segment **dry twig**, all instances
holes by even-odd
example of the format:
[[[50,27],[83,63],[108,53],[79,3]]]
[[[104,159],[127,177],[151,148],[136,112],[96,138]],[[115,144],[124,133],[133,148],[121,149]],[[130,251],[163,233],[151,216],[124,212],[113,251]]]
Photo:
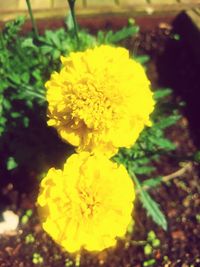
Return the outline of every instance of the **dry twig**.
[[[183,167],[176,171],[168,175],[162,177],[161,182],[167,183],[169,181],[173,179],[181,176],[188,171],[190,171],[191,170],[193,165],[192,166],[192,162],[187,162],[189,163],[186,163]],[[142,189],[147,190],[148,190],[153,187],[150,186],[143,186]],[[139,191],[140,190],[135,191],[138,193]]]

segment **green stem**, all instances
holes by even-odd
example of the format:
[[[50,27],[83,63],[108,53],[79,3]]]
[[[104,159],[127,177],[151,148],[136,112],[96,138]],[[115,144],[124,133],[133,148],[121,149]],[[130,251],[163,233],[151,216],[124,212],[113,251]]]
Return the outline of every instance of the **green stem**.
[[[133,171],[131,170],[130,169],[128,166],[127,170],[128,168],[128,172],[133,180],[135,184],[137,190],[140,191],[142,188],[140,182]]]
[[[34,18],[31,6],[30,0],[26,0],[27,5],[29,13],[31,19],[32,25],[36,39],[40,38],[39,37],[37,26]]]
[[[26,91],[27,94],[30,95],[35,96],[35,97],[40,99],[44,101],[47,100],[44,98],[46,97],[42,95],[35,92],[30,91]]]
[[[4,41],[4,38],[3,33],[4,32],[0,31],[0,44],[3,51],[4,49],[5,60],[4,67],[5,71],[6,69],[9,70],[9,64],[10,66],[8,52],[7,47]]]
[[[74,26],[74,32],[76,37],[77,43],[77,47],[79,46],[79,42],[78,31],[77,23],[75,13],[75,1],[77,0],[68,0],[68,2],[70,9],[71,13]]]
[[[5,49],[4,39],[2,31],[0,31],[0,41],[2,49]]]
[[[143,240],[137,240],[139,241],[133,240],[131,240],[130,243],[136,245],[143,246],[147,244],[147,241]]]
[[[26,89],[26,94],[28,94],[36,97],[43,100],[44,101],[46,101],[46,98],[43,91],[39,90],[38,92],[35,92],[33,87],[28,86],[24,84],[21,84],[20,86],[25,89]],[[18,85],[14,83],[9,80],[9,84],[15,88],[18,88]]]

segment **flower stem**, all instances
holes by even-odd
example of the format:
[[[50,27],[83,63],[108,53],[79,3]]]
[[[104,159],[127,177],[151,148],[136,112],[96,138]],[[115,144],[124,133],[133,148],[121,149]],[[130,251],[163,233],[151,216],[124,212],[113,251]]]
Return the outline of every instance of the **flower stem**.
[[[128,169],[127,167],[128,172],[135,183],[135,184],[139,191],[140,188],[141,190],[141,185],[138,179],[132,170],[128,167]]]
[[[77,23],[75,13],[75,1],[77,0],[68,0],[68,2],[70,9],[71,13],[74,26],[74,33],[76,37],[77,43],[77,47],[79,46],[79,42],[78,31]]]
[[[34,18],[31,6],[30,0],[26,0],[27,5],[29,13],[31,19],[32,25],[34,31],[35,37],[37,40],[39,38],[38,29]]]

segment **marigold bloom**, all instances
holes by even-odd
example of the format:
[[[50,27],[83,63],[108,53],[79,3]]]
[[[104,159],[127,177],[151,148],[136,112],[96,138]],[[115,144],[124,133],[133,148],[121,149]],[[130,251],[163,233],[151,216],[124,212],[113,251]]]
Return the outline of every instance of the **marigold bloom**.
[[[83,248],[89,251],[99,251],[115,245],[117,237],[123,237],[131,220],[131,214],[133,206],[133,202],[135,195],[133,184],[126,170],[123,166],[119,166],[101,155],[91,155],[87,152],[83,152],[79,154],[74,154],[68,158],[63,171],[54,169],[50,169],[46,176],[42,181],[39,195],[37,200],[39,207],[39,214],[41,218],[44,230],[59,244],[66,250],[70,252],[75,252]]]
[[[78,151],[95,151],[97,150],[110,155],[116,154],[118,147],[130,147],[135,142],[143,128],[150,123],[149,116],[153,109],[154,103],[149,81],[142,66],[134,60],[129,57],[129,52],[124,48],[119,47],[117,48],[106,45],[102,45],[93,49],[89,49],[84,52],[71,53],[68,57],[61,57],[62,65],[62,71],[53,73],[50,79],[46,84],[47,92],[47,100],[49,104],[49,125],[56,127],[62,138],[73,145],[78,147]]]

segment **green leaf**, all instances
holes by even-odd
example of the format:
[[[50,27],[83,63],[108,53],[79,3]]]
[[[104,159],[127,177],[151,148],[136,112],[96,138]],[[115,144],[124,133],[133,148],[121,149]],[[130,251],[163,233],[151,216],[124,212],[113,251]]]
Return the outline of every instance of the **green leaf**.
[[[111,39],[113,35],[114,34],[112,30],[109,30],[105,35],[104,42],[102,42],[107,44],[108,42],[108,44],[112,43]]]
[[[3,101],[3,106],[5,109],[5,110],[9,111],[10,110],[12,106],[10,100],[9,102],[10,98],[9,100],[5,98]]]
[[[4,126],[0,126],[0,137],[5,130]]]
[[[140,166],[135,169],[134,170],[136,174],[149,174],[156,169],[152,166]]]
[[[69,31],[70,29],[70,31],[74,29],[74,25],[72,15],[70,11],[69,12],[69,13],[66,20],[66,24]]]
[[[58,48],[60,49],[61,48],[61,44],[58,34],[57,36],[57,32],[53,32],[52,36],[51,36],[53,44]]]
[[[23,120],[24,127],[27,128],[29,125],[29,118],[28,117],[24,117]]]
[[[58,48],[62,47],[61,46],[60,40],[59,39],[57,35],[57,34],[56,30],[55,32],[48,30],[46,30],[45,34],[47,38],[51,45],[52,44],[54,45]]]
[[[60,56],[60,51],[56,49],[54,50],[52,55],[54,60],[58,59]]]
[[[22,115],[18,112],[12,112],[11,115],[12,118],[18,118]]]
[[[148,179],[141,183],[143,184],[140,186],[145,187],[155,187],[161,184],[162,182],[162,177],[160,176],[158,177]]]
[[[172,92],[173,91],[169,88],[163,88],[165,89],[160,89],[155,91],[154,94],[154,99],[157,100],[158,100],[167,96],[171,94]]]
[[[30,78],[30,74],[27,72],[23,72],[25,73],[22,73],[21,77],[22,81],[26,83],[27,84],[29,82]]]
[[[193,158],[194,156],[194,160],[199,163],[200,163],[200,150],[199,150],[195,152]]]
[[[44,55],[49,53],[53,51],[53,47],[48,45],[42,45],[44,46],[40,46],[42,47],[40,48],[42,53],[44,54]]]
[[[167,229],[167,223],[166,219],[164,215],[160,209],[159,205],[154,201],[147,191],[144,190],[140,188],[140,199],[144,207],[147,211],[147,214],[152,217],[152,219],[166,231]]]
[[[150,59],[150,56],[146,55],[136,56],[134,55],[133,57],[138,63],[143,64],[147,63]]]
[[[125,27],[122,29],[114,33],[111,32],[113,31],[108,32],[107,37],[107,41],[110,43],[118,43],[118,42],[123,40],[138,33],[139,29],[139,27],[137,26],[131,26],[129,27]]]
[[[32,76],[37,80],[40,80],[41,78],[41,73],[40,69],[36,69],[32,72]]]
[[[174,40],[179,41],[181,38],[182,37],[178,34],[175,34],[172,36]]]
[[[22,224],[26,224],[29,220],[29,218],[26,214],[21,217],[21,222]]]
[[[19,85],[21,82],[20,76],[17,74],[13,72],[9,73],[9,74],[8,78],[17,85]]]
[[[2,91],[6,89],[7,89],[8,85],[9,87],[9,82],[6,80],[2,80],[1,78],[0,87],[0,91]]]
[[[103,44],[104,42],[105,37],[104,32],[100,30],[99,32],[98,30],[97,37],[97,43],[99,44]]]
[[[161,137],[156,137],[150,136],[149,139],[151,142],[153,144],[158,146],[158,148],[164,149],[168,151],[170,150],[174,150],[176,148],[175,144],[170,141],[171,140]]]
[[[151,216],[155,223],[156,223],[160,226],[165,230],[167,230],[167,222],[165,216],[160,209],[159,205],[154,201],[147,191],[144,190],[141,185],[139,181],[133,172],[129,170],[129,172],[134,181],[136,185],[137,190],[138,190],[140,195],[139,196],[142,203],[147,212],[148,215]]]
[[[6,118],[2,117],[0,117],[0,124],[2,124],[2,125],[7,121]]]
[[[171,115],[171,116],[163,118],[158,122],[154,124],[154,126],[159,128],[160,129],[164,129],[170,126],[175,124],[181,117],[180,115]]]
[[[33,43],[33,39],[30,37],[28,38],[27,38],[24,40],[23,40],[21,44],[22,48],[32,48],[36,49],[38,47]]]
[[[156,260],[154,259],[149,259],[143,262],[143,267],[149,267],[155,264],[156,262]]]
[[[25,16],[19,16],[14,20],[10,21],[5,24],[4,31],[4,35],[7,40],[8,41],[12,40],[17,34],[21,29],[23,24],[24,24],[25,20]]]
[[[7,170],[11,170],[15,169],[18,165],[13,157],[9,157],[7,161]]]

